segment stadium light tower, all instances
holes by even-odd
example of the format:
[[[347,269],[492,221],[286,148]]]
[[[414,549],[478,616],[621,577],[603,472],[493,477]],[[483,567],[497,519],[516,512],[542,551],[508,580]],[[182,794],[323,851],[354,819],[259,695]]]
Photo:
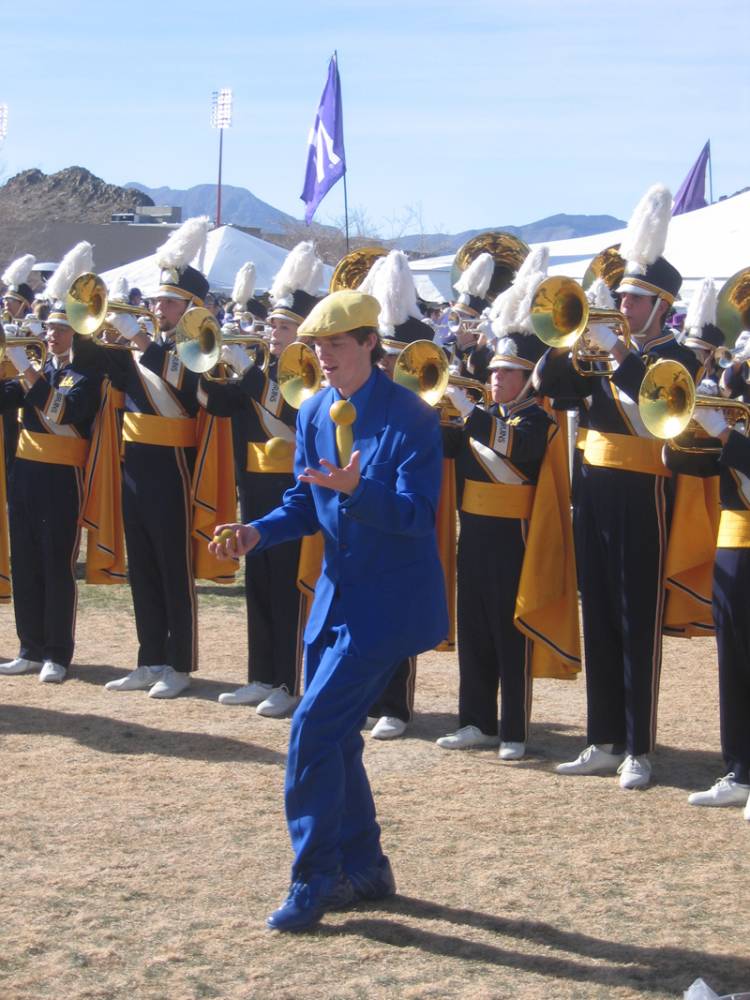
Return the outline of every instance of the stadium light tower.
[[[219,161],[217,195],[216,224],[217,229],[221,224],[221,198],[222,176],[223,130],[231,126],[232,112],[232,89],[223,87],[220,91],[213,91],[212,98],[211,126],[219,130]]]
[[[0,104],[0,143],[4,140],[7,134],[8,126],[8,108],[7,104]]]

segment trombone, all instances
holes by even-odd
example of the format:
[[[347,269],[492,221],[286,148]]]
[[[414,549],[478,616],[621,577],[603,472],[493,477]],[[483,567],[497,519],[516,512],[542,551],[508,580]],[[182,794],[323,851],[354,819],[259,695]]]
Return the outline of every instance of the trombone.
[[[563,276],[552,276],[541,282],[534,295],[531,308],[531,322],[537,337],[549,347],[571,349],[573,367],[581,376],[610,378],[615,370],[610,356],[591,347],[585,336],[592,325],[604,325],[612,327],[628,348],[631,343],[629,323],[624,315],[616,310],[594,308],[590,306],[582,287],[573,279]],[[598,363],[604,367],[595,368]]]
[[[672,449],[688,454],[720,454],[723,445],[708,444],[713,440],[693,418],[697,408],[722,410],[728,425],[734,429],[744,424],[742,431],[746,437],[750,434],[750,406],[738,400],[697,394],[695,385],[689,372],[680,362],[663,358],[649,367],[640,387],[638,402],[639,412],[645,426],[655,437],[665,440]],[[681,444],[676,439],[684,433],[687,441]]]
[[[277,379],[280,391],[286,403],[295,409],[299,409],[303,402],[314,395],[320,389],[323,379],[322,370],[314,350],[302,342],[293,342],[284,349],[279,356],[277,367]]]
[[[221,336],[220,345],[237,344],[245,348],[251,355],[251,364],[259,367],[261,371],[267,372],[270,364],[270,345],[265,338],[256,336],[236,334],[236,335]],[[205,378],[209,381],[225,384],[237,380],[238,375],[232,371],[231,366],[218,360],[219,373],[214,375],[209,372],[205,372]]]

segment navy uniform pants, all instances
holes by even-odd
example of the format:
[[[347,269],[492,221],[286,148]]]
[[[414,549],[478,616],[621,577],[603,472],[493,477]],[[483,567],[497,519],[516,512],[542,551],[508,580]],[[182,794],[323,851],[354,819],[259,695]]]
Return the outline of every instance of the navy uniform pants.
[[[77,594],[75,568],[80,539],[79,516],[82,499],[83,471],[70,466],[31,461],[16,458],[9,479],[9,523],[14,607],[21,657],[39,662],[50,660],[67,668],[73,657]]]
[[[291,695],[298,695],[301,680],[302,644],[304,603],[297,585],[301,541],[290,541],[260,552],[249,554],[245,560],[245,588],[248,635],[248,681],[270,684],[274,687],[286,686]],[[247,473],[239,478],[242,519],[244,523],[258,519],[280,504],[284,492],[293,482],[293,476],[264,473]]]
[[[504,742],[526,742],[532,697],[531,668],[531,644],[513,624],[518,587],[525,549],[525,538],[528,522],[517,519],[488,517],[461,512],[457,562],[457,632],[460,682],[459,689],[459,726],[474,725],[487,735],[498,735],[498,685],[501,696],[499,735]]]
[[[588,743],[621,745],[633,756],[647,754],[654,749],[662,650],[662,627],[664,608],[664,564],[671,511],[671,483],[666,477],[586,466],[578,487],[577,550],[582,607],[587,689]]]
[[[399,663],[389,683],[368,711],[368,716],[378,718],[384,716],[395,717],[405,722],[410,722],[413,716],[417,660],[416,655],[405,659]]]
[[[285,785],[285,802],[287,821],[294,854],[292,878],[308,879],[315,874],[333,874],[339,870],[354,873],[381,861],[380,828],[376,820],[374,802],[363,762],[363,739],[360,731],[366,719],[368,708],[387,684],[395,668],[394,661],[375,660],[355,647],[335,601],[325,626],[316,642],[306,647],[305,692],[292,719]]]
[[[143,444],[126,443],[123,473],[123,515],[129,574],[139,644],[138,665],[169,665],[179,672],[189,672],[197,668],[197,620],[191,537],[191,482],[195,456],[195,448],[175,448]]]
[[[719,548],[716,553],[713,587],[713,611],[716,628],[719,667],[720,719],[721,745],[727,772],[734,772],[736,781],[750,785],[750,618],[748,605],[750,601],[750,548],[729,549]]]

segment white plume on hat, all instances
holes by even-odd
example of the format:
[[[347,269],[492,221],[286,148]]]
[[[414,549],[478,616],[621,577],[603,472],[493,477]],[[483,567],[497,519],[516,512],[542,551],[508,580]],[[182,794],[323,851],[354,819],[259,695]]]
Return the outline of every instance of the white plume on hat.
[[[481,298],[486,297],[494,271],[495,263],[491,254],[484,252],[477,256],[462,273],[455,286],[456,292]]]
[[[67,252],[55,271],[48,280],[43,293],[44,298],[50,301],[63,300],[74,280],[83,274],[93,270],[93,248],[91,243],[82,241]]]
[[[630,219],[619,250],[620,255],[626,262],[626,274],[641,274],[662,255],[665,247],[672,209],[672,195],[664,184],[656,184],[649,188],[636,207]]]
[[[299,243],[290,251],[273,280],[270,291],[272,302],[279,303],[286,299],[290,305],[294,291],[306,289],[310,283],[313,276],[316,263],[318,259],[315,250],[314,245],[310,240]]]
[[[210,221],[207,215],[186,220],[178,229],[174,231],[163,245],[156,250],[156,261],[160,269],[174,268],[181,271],[193,262],[195,258],[203,253],[206,243]]]
[[[246,262],[240,268],[236,274],[231,295],[232,301],[241,304],[243,307],[253,295],[255,290],[256,278],[256,268],[254,262]]]
[[[684,333],[699,336],[704,325],[709,324],[716,325],[717,299],[717,291],[713,279],[706,276],[694,293],[689,303],[684,322]]]
[[[365,294],[374,295],[373,291],[378,274],[384,265],[387,254],[377,258],[373,263],[358,287],[357,290]]]
[[[316,255],[316,259],[307,282],[302,289],[312,296],[318,295],[323,279],[323,263]]]
[[[380,302],[379,326],[389,330],[402,324],[409,318],[421,319],[422,315],[417,304],[417,294],[413,276],[405,252],[392,249],[383,260],[382,266],[378,270],[370,293]]]
[[[129,284],[127,278],[123,275],[116,277],[109,287],[109,292],[108,297],[110,301],[121,303],[127,303],[129,292]]]
[[[549,259],[549,249],[545,245],[534,249],[528,254],[518,271],[512,285],[495,299],[491,313],[493,334],[500,339],[511,332],[533,334],[534,330],[530,322],[530,313],[533,297],[539,285],[547,275]]]
[[[1,281],[8,287],[16,287],[22,283],[26,282],[36,262],[36,258],[32,254],[27,254],[15,260],[10,264],[2,275]]]
[[[615,309],[615,302],[609,287],[602,277],[597,277],[592,283],[586,292],[586,296],[589,304],[592,308],[605,309],[610,310]]]

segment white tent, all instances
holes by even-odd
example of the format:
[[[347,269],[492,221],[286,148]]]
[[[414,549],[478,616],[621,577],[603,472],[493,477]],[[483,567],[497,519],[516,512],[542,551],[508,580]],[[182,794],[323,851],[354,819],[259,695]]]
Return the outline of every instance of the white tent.
[[[267,290],[289,251],[230,226],[223,226],[208,233],[206,249],[202,260],[197,259],[191,262],[207,276],[212,290],[224,294],[231,294],[236,273],[245,262],[252,261],[256,268],[256,288],[258,292]],[[109,287],[120,275],[126,278],[130,287],[139,287],[146,298],[155,295],[159,284],[159,269],[156,262],[156,253],[105,272],[101,275]],[[324,268],[322,293],[327,290],[332,270],[329,266]]]
[[[750,191],[701,209],[674,217],[671,221],[664,255],[684,275],[680,301],[688,302],[695,288],[705,276],[713,277],[719,286],[740,269],[750,265]],[[581,280],[593,256],[606,247],[622,241],[623,229],[607,233],[547,243],[550,253],[549,275],[563,274]],[[450,278],[453,255],[449,255],[411,262],[418,290],[422,277],[441,291],[446,300],[452,297]]]

